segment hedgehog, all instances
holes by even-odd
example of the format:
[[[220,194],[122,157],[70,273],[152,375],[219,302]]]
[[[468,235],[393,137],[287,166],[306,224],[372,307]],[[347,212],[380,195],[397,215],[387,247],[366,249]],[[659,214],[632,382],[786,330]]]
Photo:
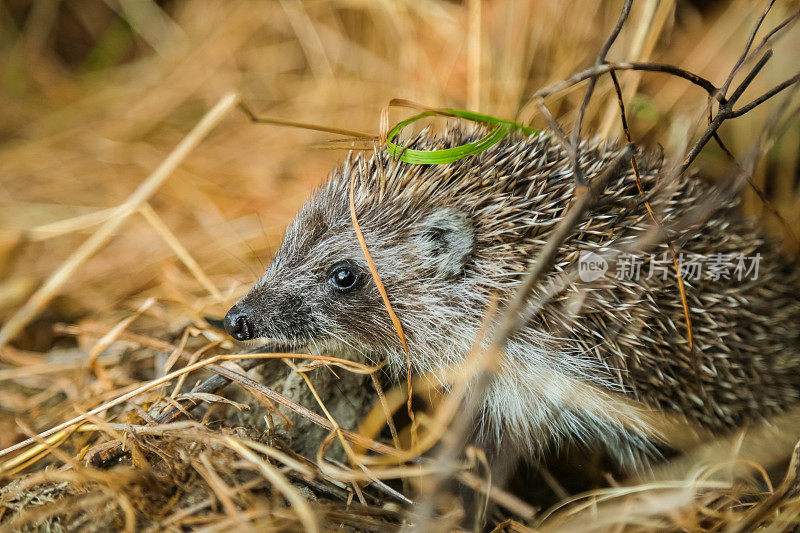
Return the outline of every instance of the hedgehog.
[[[509,340],[489,386],[480,391],[474,441],[494,451],[507,446],[533,461],[566,443],[606,450],[623,468],[636,469],[648,464],[658,437],[647,418],[647,411],[676,415],[715,432],[730,431],[781,412],[800,400],[800,275],[789,259],[742,213],[737,198],[727,199],[704,219],[669,235],[672,252],[665,241],[640,254],[628,253],[603,273],[605,251],[628,248],[654,224],[644,199],[668,229],[711,192],[711,185],[691,176],[666,177],[661,158],[638,150],[641,193],[630,165],[622,165],[558,251],[549,273],[538,283],[532,299],[565,274],[585,267],[589,270],[538,309]],[[359,354],[368,360],[386,362],[396,380],[404,376],[408,359],[411,372],[448,382],[444,374],[463,364],[486,325],[491,302],[507,303],[568,208],[576,188],[573,163],[561,143],[547,131],[534,135],[512,133],[483,152],[446,164],[405,164],[383,151],[351,153],[302,206],[265,273],[225,316],[225,330],[238,341],[269,338],[307,349]],[[403,143],[408,149],[435,150],[475,141],[486,133],[485,127],[457,125],[442,132],[426,130]],[[595,139],[581,141],[578,162],[589,184],[623,152],[619,144]],[[354,211],[374,265],[407,339],[407,354],[387,312],[352,224],[349,197],[352,180]],[[679,260],[693,332],[691,347],[671,254]]]

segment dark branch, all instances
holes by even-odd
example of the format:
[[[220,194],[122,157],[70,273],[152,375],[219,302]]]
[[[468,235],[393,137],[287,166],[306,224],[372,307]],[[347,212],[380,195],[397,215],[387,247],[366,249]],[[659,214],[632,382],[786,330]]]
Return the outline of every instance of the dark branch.
[[[773,54],[772,50],[768,50],[755,65],[736,89],[728,101],[728,107],[732,107],[735,102],[740,98],[749,85],[750,85],[757,75],[771,58]]]
[[[589,68],[574,75],[567,79],[539,90],[533,94],[533,98],[540,97],[545,97],[573,86],[581,81],[613,71],[627,70],[657,72],[666,73],[686,80],[696,85],[719,100],[725,100],[718,96],[719,89],[711,82],[703,77],[674,65],[650,62],[612,62]]]
[[[750,49],[761,26],[764,20],[771,9],[773,7],[776,0],[771,0],[762,13],[751,31],[744,49],[737,61],[731,70],[725,82],[720,89],[720,94],[724,97],[736,74],[748,58]]]
[[[574,170],[576,183],[579,185],[585,185],[586,181],[579,164],[580,154],[580,138],[582,125],[586,110],[593,94],[598,79],[598,75],[594,75],[590,79],[584,98],[579,109],[572,135],[570,146],[570,156]],[[595,63],[596,67],[606,63],[606,56],[611,47],[618,37],[630,13],[633,0],[626,0],[616,24],[611,33],[601,48],[597,56]]]
[[[739,109],[731,112],[730,118],[736,118],[742,116],[756,107],[770,99],[789,87],[796,84],[800,83],[800,73],[799,73],[778,85]]]

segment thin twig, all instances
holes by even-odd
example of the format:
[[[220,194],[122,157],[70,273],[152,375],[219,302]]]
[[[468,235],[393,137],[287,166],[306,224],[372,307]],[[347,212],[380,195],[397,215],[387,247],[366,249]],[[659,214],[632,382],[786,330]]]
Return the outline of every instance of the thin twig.
[[[599,76],[597,75],[591,77],[583,100],[580,106],[573,130],[572,135],[569,154],[572,162],[576,183],[581,186],[586,184],[585,178],[580,167],[580,138],[582,126],[586,110],[590,101],[597,83]],[[626,0],[616,24],[609,36],[602,46],[595,61],[595,67],[599,66],[605,63],[607,54],[611,47],[618,37],[629,15],[632,6],[633,0]]]
[[[342,135],[347,137],[362,138],[372,138],[373,136],[367,133],[351,130],[314,124],[258,115],[245,102],[241,101],[237,105],[252,123],[278,125]]]
[[[706,78],[674,65],[654,62],[609,62],[601,65],[592,67],[575,74],[571,77],[538,90],[530,98],[547,97],[567,89],[587,79],[613,71],[620,71],[629,70],[662,73],[672,75],[684,79],[701,88],[707,93],[720,100],[718,88]]]
[[[752,82],[760,71],[765,65],[772,55],[772,51],[767,51],[752,69],[745,78],[734,91],[730,98],[720,105],[720,108],[712,121],[704,132],[688,152],[683,162],[680,167],[679,173],[685,172],[704,147],[713,136],[717,132],[724,121],[732,117],[733,107],[746,89]]]
[[[731,69],[727,78],[719,90],[720,94],[724,97],[736,74],[748,58],[750,49],[761,26],[764,20],[774,5],[776,0],[771,0],[755,23],[749,35],[744,49],[742,53],[735,64]]]
[[[800,72],[792,77],[777,85],[741,108],[730,113],[730,118],[735,118],[740,117],[784,90],[800,82]]]

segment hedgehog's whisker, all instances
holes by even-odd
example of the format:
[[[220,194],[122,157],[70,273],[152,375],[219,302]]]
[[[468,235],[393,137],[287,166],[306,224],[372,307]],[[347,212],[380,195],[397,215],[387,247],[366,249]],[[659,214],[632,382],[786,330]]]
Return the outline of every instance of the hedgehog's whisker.
[[[369,360],[369,358],[364,351],[357,348],[352,344],[348,342],[338,335],[323,327],[319,327],[323,332],[329,335],[343,343],[351,348]]]

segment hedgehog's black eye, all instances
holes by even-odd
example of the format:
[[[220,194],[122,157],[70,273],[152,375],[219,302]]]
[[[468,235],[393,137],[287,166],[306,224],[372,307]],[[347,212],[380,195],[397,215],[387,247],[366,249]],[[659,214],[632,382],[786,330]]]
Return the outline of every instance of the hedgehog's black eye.
[[[347,291],[353,288],[356,284],[358,280],[358,270],[353,265],[346,263],[341,263],[336,265],[330,270],[329,277],[329,281],[333,287],[340,291]]]

